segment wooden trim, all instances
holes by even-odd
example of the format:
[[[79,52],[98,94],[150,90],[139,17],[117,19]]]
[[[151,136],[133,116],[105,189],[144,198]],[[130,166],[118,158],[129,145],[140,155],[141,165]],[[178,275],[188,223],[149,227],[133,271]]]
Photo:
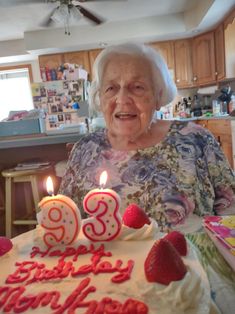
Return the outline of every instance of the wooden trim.
[[[26,69],[27,67],[29,74],[30,83],[33,83],[33,79],[32,68],[31,64],[23,64],[25,65],[20,65],[10,66],[0,67],[0,71],[4,71],[18,69]]]
[[[235,6],[227,16],[224,21],[224,30],[227,28],[229,24],[232,24],[235,20]]]

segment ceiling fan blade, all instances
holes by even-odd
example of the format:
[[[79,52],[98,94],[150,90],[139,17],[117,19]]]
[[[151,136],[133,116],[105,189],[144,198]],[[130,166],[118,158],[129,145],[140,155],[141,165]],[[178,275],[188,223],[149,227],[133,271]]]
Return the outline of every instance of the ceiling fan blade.
[[[53,18],[51,18],[54,13],[58,7],[57,7],[55,8],[48,14],[47,15],[40,24],[40,26],[45,27],[49,27],[53,25],[54,24],[56,23],[51,19]]]
[[[95,15],[83,7],[79,5],[74,6],[79,10],[82,15],[92,21],[93,23],[98,24],[104,23],[104,20],[100,18],[96,15]]]

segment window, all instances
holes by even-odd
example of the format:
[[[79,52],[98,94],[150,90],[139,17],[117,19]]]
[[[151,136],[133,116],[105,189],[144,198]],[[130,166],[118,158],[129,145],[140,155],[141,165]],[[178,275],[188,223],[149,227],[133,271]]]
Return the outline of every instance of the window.
[[[32,79],[32,73],[30,65],[21,65],[23,66],[7,67],[9,68],[4,67],[0,67],[0,121],[8,117],[9,112],[12,111],[30,110],[34,108],[33,105],[30,82]]]

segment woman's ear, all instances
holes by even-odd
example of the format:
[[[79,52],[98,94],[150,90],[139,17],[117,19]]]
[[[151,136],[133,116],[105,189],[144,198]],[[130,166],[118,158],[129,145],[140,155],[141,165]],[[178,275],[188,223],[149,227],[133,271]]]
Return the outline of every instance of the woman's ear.
[[[157,97],[156,106],[156,110],[159,110],[161,106],[162,101],[161,103],[161,101],[163,92],[162,93],[162,89],[161,89],[158,94]]]

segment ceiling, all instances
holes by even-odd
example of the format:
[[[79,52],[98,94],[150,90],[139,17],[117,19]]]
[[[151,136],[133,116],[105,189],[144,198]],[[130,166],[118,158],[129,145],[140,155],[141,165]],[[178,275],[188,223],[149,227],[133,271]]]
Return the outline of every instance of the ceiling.
[[[107,1],[97,0],[87,2],[81,2],[74,0],[74,3],[82,6],[106,21],[100,25],[95,25],[83,16],[76,22],[72,21],[70,24],[70,36],[64,34],[64,27],[60,24],[55,24],[49,27],[43,27],[42,24],[48,16],[52,9],[56,7],[58,3],[48,3],[42,0],[28,0],[28,4],[21,4],[26,0],[0,0],[0,63],[15,61],[15,56],[19,60],[24,58],[29,59],[35,55],[53,52],[79,50],[97,48],[103,45],[115,43],[128,40],[137,41],[152,41],[174,39],[192,36],[213,28],[224,18],[235,5],[235,0],[111,0]]]

